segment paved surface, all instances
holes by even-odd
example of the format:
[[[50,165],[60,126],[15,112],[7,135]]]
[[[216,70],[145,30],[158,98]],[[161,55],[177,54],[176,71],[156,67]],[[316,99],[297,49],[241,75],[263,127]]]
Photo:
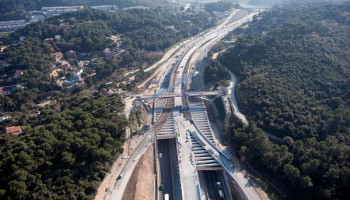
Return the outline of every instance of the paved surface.
[[[222,93],[219,91],[191,91],[193,92],[187,91],[189,92],[179,93],[164,93],[160,94],[148,95],[139,96],[138,98],[145,99],[165,98],[166,97],[175,97],[192,96],[216,96]]]
[[[200,194],[199,190],[199,184],[197,172],[196,168],[192,154],[191,146],[189,140],[186,136],[186,131],[185,126],[183,122],[182,116],[178,115],[177,114],[176,119],[177,123],[176,123],[179,130],[179,140],[178,144],[179,148],[179,166],[181,177],[182,193],[183,199],[189,199],[193,200],[197,199]]]

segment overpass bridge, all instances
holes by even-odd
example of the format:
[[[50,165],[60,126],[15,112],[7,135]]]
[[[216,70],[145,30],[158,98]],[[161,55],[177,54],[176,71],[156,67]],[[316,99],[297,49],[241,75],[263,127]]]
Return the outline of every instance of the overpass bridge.
[[[164,98],[154,102],[154,112],[153,119],[155,126],[155,130],[156,138],[157,140],[162,139],[171,139],[176,137],[175,127],[174,123],[174,119],[172,110],[174,106],[173,104],[174,98]]]
[[[151,95],[149,95],[137,96],[138,99],[156,99],[172,97],[178,97],[195,96],[215,96],[222,95],[222,92],[220,91],[186,91],[188,92],[178,93],[158,93]]]

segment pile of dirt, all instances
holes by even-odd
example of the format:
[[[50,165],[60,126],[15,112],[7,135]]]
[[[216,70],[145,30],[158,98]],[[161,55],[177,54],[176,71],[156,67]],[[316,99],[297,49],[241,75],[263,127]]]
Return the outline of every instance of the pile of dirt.
[[[131,176],[123,195],[123,200],[128,200],[132,199],[139,200],[153,200],[154,192],[154,177],[153,173],[154,173],[153,150],[153,146],[151,146],[147,151],[140,159]]]

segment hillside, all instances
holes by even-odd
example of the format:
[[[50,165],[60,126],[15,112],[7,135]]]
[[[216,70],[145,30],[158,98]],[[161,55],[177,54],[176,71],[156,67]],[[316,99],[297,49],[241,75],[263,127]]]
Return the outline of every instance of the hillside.
[[[135,83],[147,75],[142,69],[153,63],[162,56],[166,48],[215,24],[215,17],[210,20],[207,13],[197,14],[177,13],[173,10],[158,9],[121,10],[111,13],[94,10],[84,10],[57,16],[44,21],[33,23],[9,35],[4,35],[0,40],[7,47],[0,54],[0,117],[7,116],[5,120],[0,120],[0,199],[93,199],[99,184],[109,170],[112,162],[123,151],[122,146],[125,136],[124,131],[129,122],[120,114],[124,107],[122,100],[123,96],[132,95],[129,91],[135,89]],[[135,80],[126,79],[124,73],[139,68]],[[16,128],[16,131],[5,131]]]
[[[324,199],[345,199],[349,197],[350,179],[350,108],[350,3],[338,4],[317,3],[312,5],[298,4],[283,6],[277,6],[255,19],[244,32],[244,36],[239,38],[233,47],[219,57],[220,63],[239,75],[239,82],[237,86],[238,102],[241,110],[252,122],[249,127],[234,129],[233,140],[241,155],[247,157],[248,161],[253,161],[256,166],[260,165],[270,173],[274,174],[290,186],[290,195],[299,198]],[[283,138],[286,144],[281,145],[273,144],[263,134],[261,129]]]

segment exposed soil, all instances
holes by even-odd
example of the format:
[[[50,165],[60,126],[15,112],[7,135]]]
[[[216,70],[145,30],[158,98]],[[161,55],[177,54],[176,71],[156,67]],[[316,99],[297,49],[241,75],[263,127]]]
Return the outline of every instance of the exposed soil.
[[[123,200],[128,200],[132,199],[137,200],[153,200],[154,194],[154,178],[153,171],[154,173],[153,152],[153,146],[151,146],[147,151],[140,159],[131,176],[123,195]]]

